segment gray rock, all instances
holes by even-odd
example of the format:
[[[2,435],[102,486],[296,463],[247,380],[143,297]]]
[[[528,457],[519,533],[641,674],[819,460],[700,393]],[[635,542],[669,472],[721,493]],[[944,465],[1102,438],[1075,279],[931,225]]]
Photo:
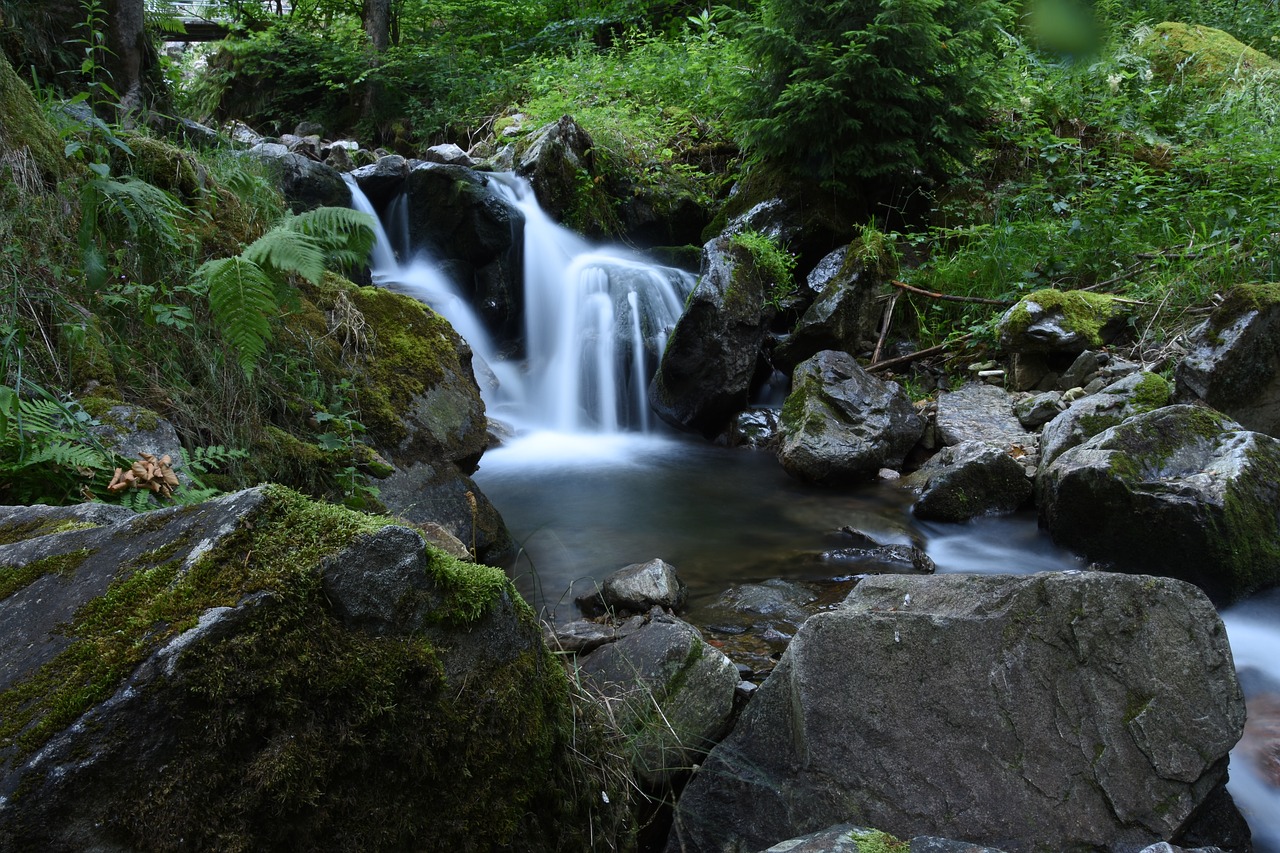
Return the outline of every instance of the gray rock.
[[[476,161],[458,146],[452,143],[431,146],[425,151],[423,159],[430,162],[468,167],[476,166]]]
[[[855,261],[847,261],[825,280],[817,297],[801,317],[789,337],[775,350],[774,361],[782,369],[789,369],[823,350],[839,350],[854,356],[859,350],[861,341],[872,333],[879,314],[874,309],[874,301],[884,282],[877,270]],[[829,256],[847,257],[848,247]],[[827,270],[825,259],[818,267]],[[816,281],[811,273],[809,282]]]
[[[980,441],[1003,446],[1030,444],[1029,433],[1013,414],[1013,397],[1001,388],[984,384],[971,383],[951,392],[938,395],[936,420],[938,435],[943,445],[953,445],[968,441]]]
[[[724,431],[731,417],[747,407],[752,380],[755,375],[765,328],[764,289],[755,276],[742,274],[742,267],[749,262],[744,251],[722,236],[705,244],[702,273],[671,335],[649,389],[649,401],[655,412],[668,424],[712,438]]]
[[[771,579],[762,583],[739,584],[722,593],[711,606],[712,610],[785,621],[797,628],[812,613],[810,607],[817,597],[813,590],[801,584],[780,579]]]
[[[909,853],[1006,853],[1004,851],[993,848],[971,843],[926,836],[918,836],[910,840]]]
[[[336,169],[297,153],[289,151],[286,146],[275,143],[258,143],[247,153],[264,163],[294,213],[300,213],[323,206],[349,207],[351,203],[351,193],[342,176]]]
[[[1064,391],[1077,387],[1083,387],[1098,376],[1101,366],[1098,352],[1087,350],[1080,353],[1059,379],[1059,388]]]
[[[388,155],[377,160],[372,164],[360,167],[349,173],[375,208],[381,208],[390,202],[404,187],[405,181],[409,173],[409,162],[401,155]]]
[[[1165,575],[1196,583],[1223,604],[1280,582],[1280,440],[1245,430],[1221,414],[1204,407],[1177,405],[1134,416],[1062,454],[1042,472],[1037,483],[1041,522],[1056,543],[1120,570]]]
[[[723,443],[730,447],[744,447],[763,450],[775,450],[780,440],[780,410],[772,408],[752,408],[732,416],[723,436]]]
[[[1033,486],[1023,467],[1010,453],[1008,448],[979,441],[972,441],[945,447],[903,481],[904,485],[917,491],[920,495],[912,510],[920,518],[952,522],[963,522],[982,515],[1013,512],[1029,500],[1033,491]]]
[[[1140,414],[1167,405],[1171,390],[1167,382],[1156,374],[1142,372],[1128,375],[1107,386],[1095,395],[1082,396],[1070,403],[1069,407],[1043,429],[1040,442],[1040,465],[1042,470],[1068,449],[1136,414]]]
[[[470,550],[479,562],[495,561],[511,549],[514,543],[499,512],[472,479],[447,462],[430,463],[423,461],[398,466],[394,473],[379,482],[379,498],[392,513],[414,524],[431,522],[438,524]]]
[[[583,179],[590,180],[594,175],[594,144],[588,132],[567,115],[535,131],[523,145],[523,149],[517,158],[515,172],[528,178],[542,208],[556,221],[563,221],[578,203]]]
[[[760,853],[859,853],[863,849],[858,840],[873,832],[847,823],[835,826],[828,829],[774,844]]]
[[[155,412],[130,405],[112,406],[89,430],[111,450],[130,460],[138,460],[144,452],[160,459],[166,456],[170,457],[171,467],[182,483],[187,483],[189,479],[183,471],[185,466],[183,448],[172,423],[158,416]]]
[[[630,565],[610,574],[603,582],[601,594],[605,604],[612,608],[643,612],[655,606],[674,611],[681,609],[684,605],[688,594],[687,586],[679,576],[675,567],[657,558],[644,563]]]
[[[1014,403],[1014,413],[1021,425],[1028,430],[1037,429],[1055,418],[1063,410],[1062,393],[1055,391],[1047,391],[1032,396]]]
[[[795,369],[792,391],[783,409],[780,460],[786,472],[803,481],[836,484],[872,478],[883,467],[898,468],[924,432],[924,424],[898,383],[881,381],[865,371],[846,353],[827,351],[808,359]]]
[[[1225,413],[1249,429],[1280,437],[1280,304],[1273,294],[1274,285],[1239,286],[1208,320],[1191,334],[1191,349],[1175,371],[1178,399],[1182,401],[1201,401]]]
[[[619,631],[610,625],[583,619],[556,626],[548,632],[547,642],[550,647],[566,652],[581,654],[585,654],[607,643],[615,641],[619,638]]]
[[[1174,836],[1201,803],[1225,782],[1228,751],[1242,733],[1244,707],[1224,629],[1210,602],[1195,587],[1169,579],[1093,573],[1051,573],[1027,576],[879,576],[863,580],[840,608],[812,616],[800,630],[729,736],[711,752],[678,801],[668,851],[756,850],[840,819],[902,836],[957,837],[1014,853],[1079,849],[1127,851]]]
[[[824,291],[831,282],[839,277],[840,272],[844,265],[850,246],[846,245],[834,250],[823,257],[806,276],[806,285],[812,296],[816,296]]]
[[[736,667],[721,652],[706,643],[697,629],[673,617],[660,615],[638,631],[578,659],[578,672],[584,683],[608,704],[622,731],[633,733],[628,748],[633,768],[642,781],[654,786],[665,786],[699,760],[727,729],[739,678]]]

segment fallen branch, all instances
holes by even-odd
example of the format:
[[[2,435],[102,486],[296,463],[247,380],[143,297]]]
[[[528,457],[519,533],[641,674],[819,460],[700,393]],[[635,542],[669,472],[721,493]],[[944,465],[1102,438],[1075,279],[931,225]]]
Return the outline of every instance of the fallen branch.
[[[972,337],[972,333],[968,333],[944,343],[902,356],[874,363],[865,369],[869,372],[873,372],[909,363],[938,354],[959,343],[966,341]]]
[[[1015,302],[978,297],[944,294],[921,289],[897,280],[891,280],[889,283],[898,288],[915,294],[939,300],[992,305],[1004,307],[1012,306]]]
[[[892,324],[892,318],[893,314],[899,294],[894,293],[889,299],[882,318],[882,327],[872,357],[872,363],[878,362],[886,339]]]

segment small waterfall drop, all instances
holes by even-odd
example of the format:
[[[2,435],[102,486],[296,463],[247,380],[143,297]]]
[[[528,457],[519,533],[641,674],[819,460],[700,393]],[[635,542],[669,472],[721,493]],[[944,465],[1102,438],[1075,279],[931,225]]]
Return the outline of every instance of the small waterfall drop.
[[[528,182],[510,173],[487,175],[496,192],[524,215],[524,361],[503,361],[473,308],[427,254],[408,248],[406,202],[399,197],[388,206],[388,225],[380,221],[371,264],[374,283],[417,297],[447,318],[476,354],[476,373],[490,411],[518,427],[568,433],[609,433],[647,431],[653,426],[647,401],[647,385],[695,280],[691,273],[654,265],[625,250],[590,246],[584,239],[552,221],[540,207]],[[370,202],[348,175],[355,208],[377,216]],[[403,246],[397,259],[395,246]]]

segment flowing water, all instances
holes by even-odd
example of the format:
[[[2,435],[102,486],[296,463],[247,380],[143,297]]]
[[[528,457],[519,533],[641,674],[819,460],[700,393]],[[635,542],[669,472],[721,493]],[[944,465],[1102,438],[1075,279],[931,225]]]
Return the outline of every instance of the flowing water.
[[[854,528],[882,542],[921,545],[942,572],[1023,573],[1079,567],[1079,560],[1052,545],[1028,515],[983,519],[963,525],[920,523],[909,513],[910,497],[892,483],[829,491],[805,487],[788,477],[769,453],[721,448],[673,434],[652,418],[645,400],[646,384],[694,280],[687,273],[651,265],[623,250],[594,247],[554,223],[541,211],[523,179],[491,175],[497,191],[524,213],[525,355],[520,361],[503,361],[476,314],[430,258],[408,251],[403,198],[392,202],[372,260],[374,282],[414,295],[448,318],[473,349],[490,413],[516,427],[518,438],[486,453],[474,478],[502,514],[521,549],[509,568],[521,593],[547,617],[562,621],[577,617],[571,598],[621,566],[659,557],[677,566],[691,589],[691,607],[696,610],[732,585],[775,578],[821,580],[852,571],[820,556],[849,542],[840,528]],[[1254,831],[1256,853],[1280,853],[1280,755],[1268,756],[1280,743],[1280,593],[1279,589],[1227,610],[1223,615],[1249,703],[1250,730],[1233,754],[1231,790]],[[356,208],[374,211],[351,181]]]

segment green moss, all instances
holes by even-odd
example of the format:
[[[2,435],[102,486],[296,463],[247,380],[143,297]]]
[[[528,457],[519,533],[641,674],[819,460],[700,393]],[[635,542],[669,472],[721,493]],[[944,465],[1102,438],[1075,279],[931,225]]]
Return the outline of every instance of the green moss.
[[[51,187],[70,173],[71,167],[63,152],[57,134],[45,119],[31,91],[18,76],[5,56],[0,55],[0,115],[4,118],[0,125],[0,174],[20,187],[28,187],[33,183]]]
[[[1242,475],[1224,493],[1220,519],[1213,519],[1215,538],[1224,551],[1220,558],[1221,566],[1230,576],[1231,588],[1239,598],[1273,584],[1280,575],[1280,524],[1276,509],[1280,502],[1280,467],[1273,455],[1255,451],[1249,454],[1249,464]]]
[[[1231,421],[1224,415],[1206,407],[1179,407],[1177,412],[1170,411],[1169,416],[1141,422],[1128,421],[1121,428],[1118,444],[1126,451],[1112,453],[1110,466],[1113,473],[1129,482],[1138,482],[1157,476],[1175,451],[1196,441],[1209,442],[1216,440],[1228,427]]]
[[[69,531],[96,528],[96,524],[64,518],[38,518],[19,523],[0,523],[0,545],[7,545],[33,538]]]
[[[117,395],[117,379],[101,322],[97,316],[84,316],[77,312],[68,316],[59,337],[59,351],[67,366],[72,387],[93,389],[93,393],[101,395]],[[68,334],[73,327],[76,333]]]
[[[1157,374],[1147,372],[1139,381],[1135,387],[1129,402],[1132,414],[1140,414],[1167,406],[1171,399],[1173,389],[1169,382]]]
[[[439,614],[440,620],[450,624],[464,625],[473,622],[490,609],[510,587],[510,582],[503,570],[485,565],[464,561],[432,547],[429,551],[428,571],[446,596],[446,605]]]
[[[70,553],[52,555],[20,566],[0,565],[0,600],[7,598],[44,575],[54,574],[71,575],[93,552],[87,549],[81,549]],[[76,529],[69,527],[63,529]]]
[[[123,400],[108,396],[95,395],[82,397],[78,401],[81,407],[92,417],[100,420],[108,415],[110,409],[117,406],[125,405]]]
[[[1210,333],[1219,335],[1244,315],[1253,311],[1263,311],[1280,304],[1280,283],[1268,283],[1264,284],[1239,284],[1232,288],[1221,303],[1212,313],[1209,320]]]
[[[126,135],[123,140],[132,153],[132,157],[117,149],[113,152],[115,171],[119,173],[129,173],[188,202],[197,201],[204,193],[204,176],[195,155],[189,151],[179,148],[161,140],[135,134]]]
[[[1165,22],[1157,25],[1141,46],[1141,50],[1152,60],[1154,69],[1162,78],[1182,80],[1188,79],[1204,84],[1216,84],[1244,73],[1280,72],[1280,62],[1261,52],[1245,45],[1226,32],[1209,27],[1173,22]]]
[[[910,848],[910,844],[878,830],[852,830],[849,838],[856,843],[859,853],[907,853]]]
[[[1008,319],[1005,323],[1006,335],[1013,337],[1021,337],[1030,325],[1033,319],[1026,303],[1034,302],[1046,310],[1061,312],[1064,328],[1080,335],[1090,347],[1102,346],[1101,329],[1116,316],[1116,301],[1111,295],[1082,291],[1060,291],[1053,289],[1044,289],[1032,293],[1022,299],[1011,311]]]

